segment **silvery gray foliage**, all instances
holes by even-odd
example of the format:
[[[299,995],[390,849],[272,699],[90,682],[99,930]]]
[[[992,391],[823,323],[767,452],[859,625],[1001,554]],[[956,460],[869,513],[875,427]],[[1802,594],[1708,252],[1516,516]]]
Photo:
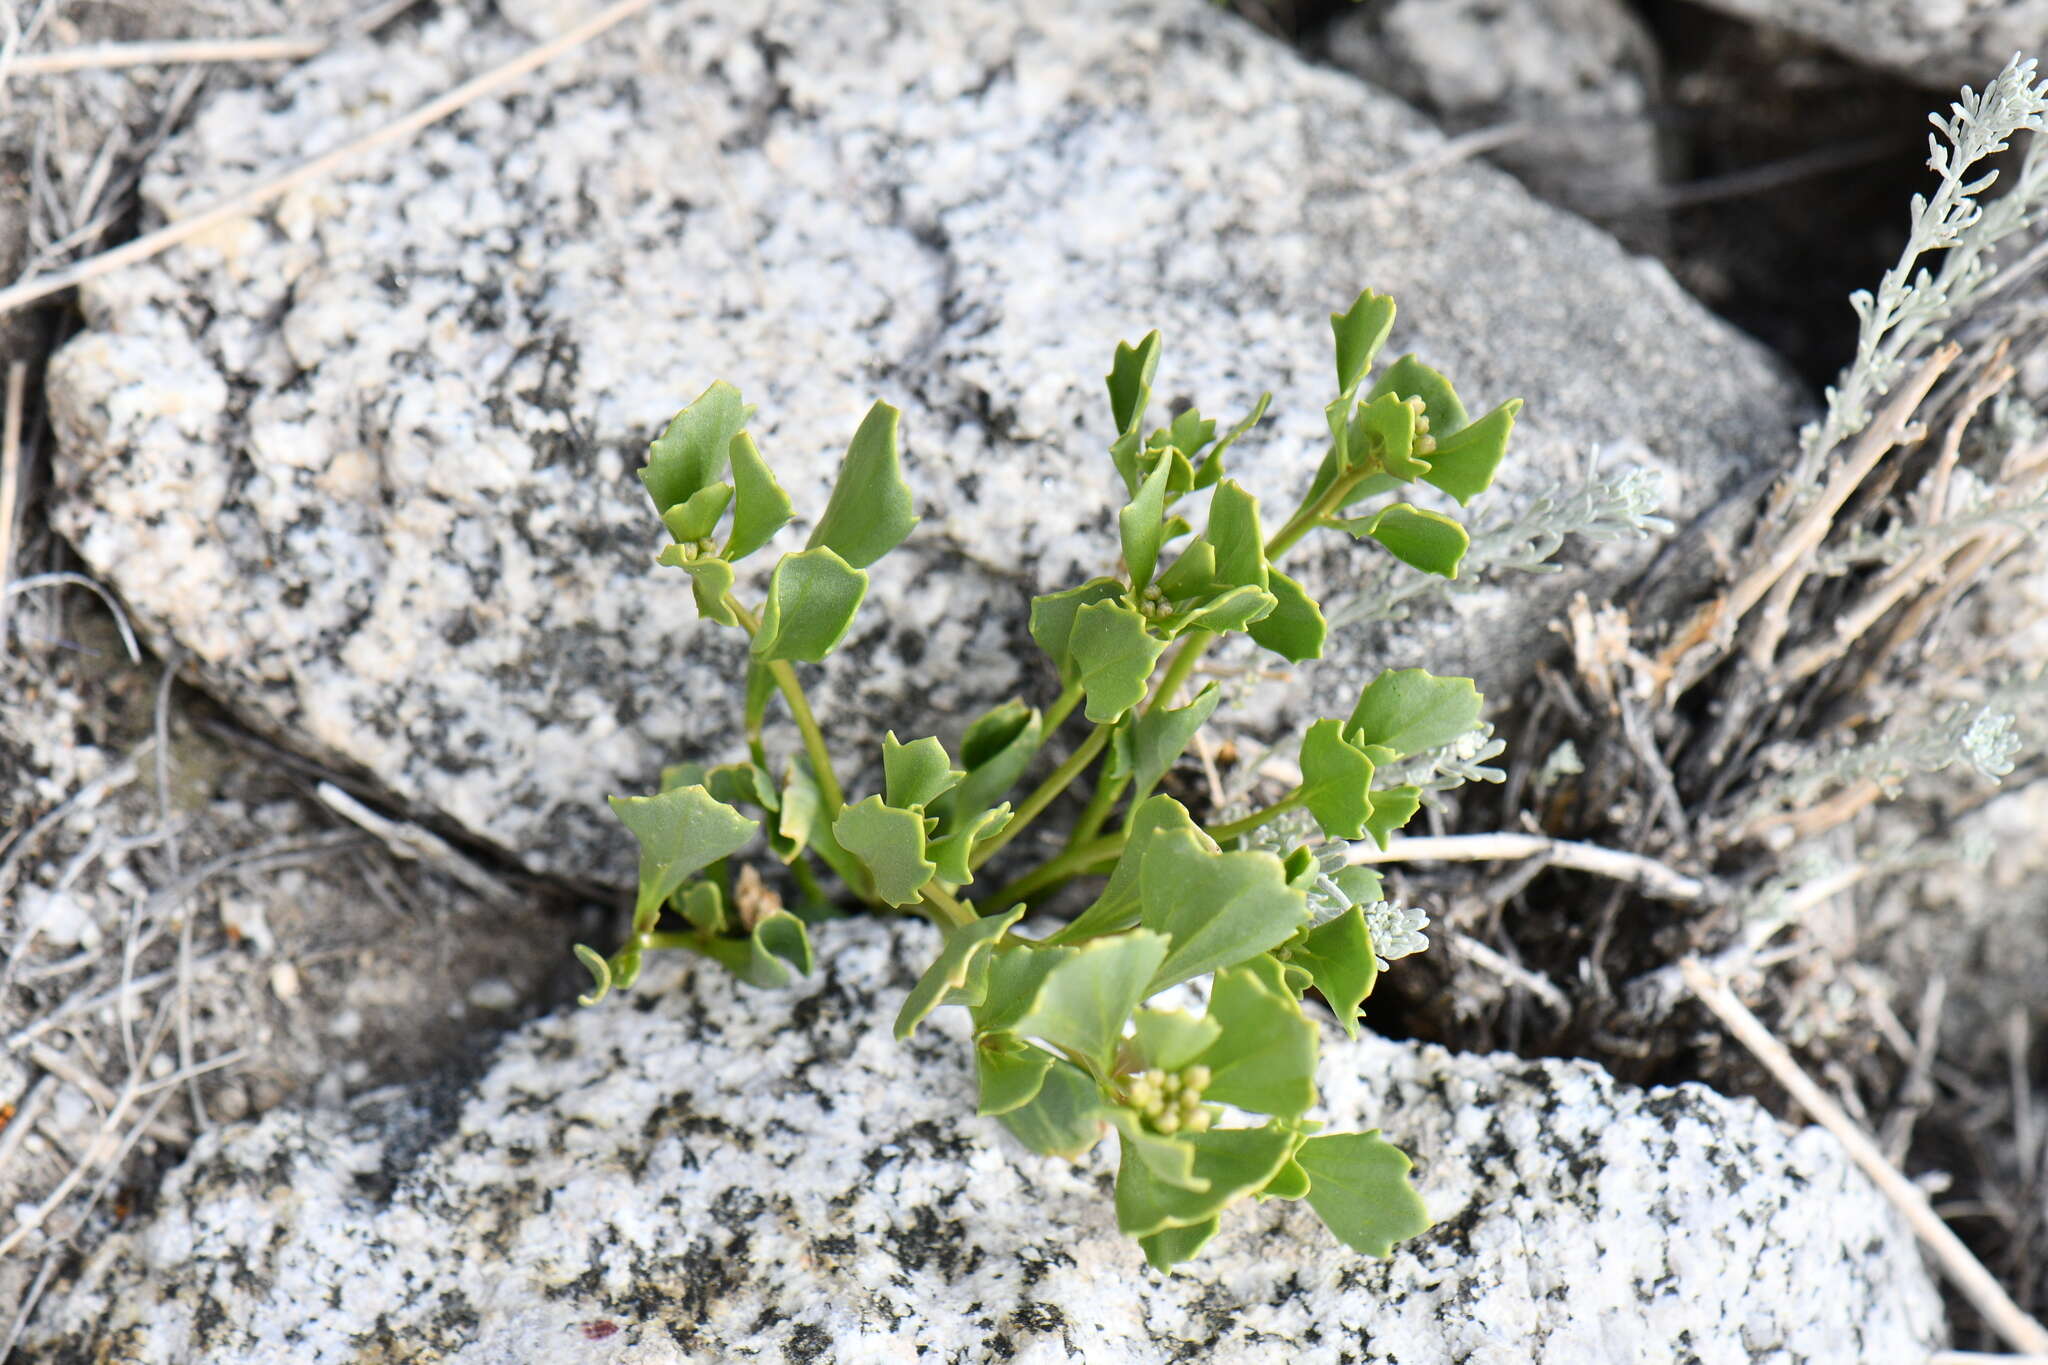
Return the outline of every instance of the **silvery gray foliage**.
[[[1364,913],[1380,971],[1385,971],[1392,960],[1424,951],[1429,947],[1429,940],[1421,931],[1429,924],[1429,916],[1420,908],[1404,906],[1382,899],[1366,909]]]
[[[1863,781],[1876,782],[1888,798],[1895,796],[1908,777],[1939,772],[1963,762],[1992,784],[2013,771],[2022,740],[2014,729],[2015,715],[1988,703],[1952,701],[1936,706],[1932,712],[1895,716],[1880,735],[1797,764],[1763,787],[1746,809],[1751,819],[1781,808],[1799,808],[1812,802],[1825,791]]]
[[[2048,125],[2048,82],[2035,85],[2036,60],[2016,56],[1980,95],[1965,85],[1948,118],[1932,113],[1929,166],[1942,182],[1933,196],[1913,196],[1908,243],[1875,292],[1859,291],[1850,297],[1860,323],[1855,358],[1828,392],[1826,415],[1802,430],[1802,452],[1812,461],[1869,424],[1872,403],[1887,392],[1907,361],[1964,308],[1987,293],[1997,273],[1989,258],[1991,249],[2011,235],[2041,222],[2048,209],[2048,140],[2038,136]],[[2000,178],[1995,170],[1970,178],[1978,163],[2008,148],[2012,138],[2023,131],[2033,134],[2025,161],[2008,192],[1986,203],[1981,197]],[[1938,268],[1916,268],[1923,255],[1943,252]]]
[[[1600,451],[1593,450],[1580,476],[1537,494],[1525,508],[1481,514],[1470,527],[1471,542],[1458,579],[1448,580],[1417,573],[1399,565],[1378,565],[1354,594],[1330,607],[1331,628],[1405,620],[1417,602],[1470,589],[1501,573],[1556,573],[1563,567],[1551,562],[1568,538],[1577,537],[1595,544],[1672,533],[1672,523],[1655,513],[1664,500],[1664,478],[1657,470],[1630,465],[1605,473],[1599,468]]]

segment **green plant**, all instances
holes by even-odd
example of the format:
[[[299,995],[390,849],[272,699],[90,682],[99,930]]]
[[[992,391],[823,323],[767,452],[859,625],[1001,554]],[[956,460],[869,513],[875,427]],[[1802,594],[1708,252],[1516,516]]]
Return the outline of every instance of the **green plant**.
[[[1216,682],[1180,698],[1213,641],[1236,631],[1293,663],[1320,657],[1327,627],[1316,601],[1276,563],[1309,533],[1326,528],[1375,541],[1407,564],[1451,578],[1470,542],[1455,519],[1400,499],[1364,512],[1359,504],[1427,482],[1463,505],[1488,487],[1503,456],[1520,400],[1471,421],[1448,380],[1410,354],[1363,387],[1395,316],[1392,299],[1368,291],[1333,322],[1339,395],[1326,408],[1330,447],[1298,508],[1268,536],[1257,499],[1225,474],[1225,456],[1264,414],[1270,395],[1224,434],[1194,410],[1146,432],[1159,333],[1118,347],[1107,381],[1117,437],[1108,452],[1129,499],[1119,516],[1122,570],[1034,600],[1029,629],[1056,667],[1062,691],[1044,713],[1013,699],[972,721],[953,756],[936,737],[882,741],[882,791],[849,801],[793,665],[823,660],[846,634],[869,586],[865,569],[901,542],[917,521],[897,453],[898,412],[878,402],[860,425],[808,545],[779,559],[758,612],[736,599],[734,563],[768,545],[793,511],[745,429],[751,411],[729,385],[713,384],[653,441],[642,478],[673,540],[659,560],[688,572],[701,615],[749,635],[744,762],[667,769],[659,795],[611,800],[643,850],[631,934],[611,958],[577,947],[597,982],[585,1004],[633,983],[646,950],[681,947],[712,956],[752,985],[780,986],[813,963],[808,924],[831,914],[826,875],[869,908],[919,911],[941,928],[945,942],[895,1020],[901,1038],[940,1005],[965,1006],[973,1020],[980,1114],[995,1117],[1034,1152],[1077,1157],[1113,1127],[1122,1140],[1116,1215],[1160,1269],[1195,1255],[1237,1198],[1305,1198],[1344,1243],[1375,1256],[1428,1225],[1404,1155],[1374,1133],[1324,1133],[1312,1118],[1318,1030],[1301,1005],[1312,987],[1350,1035],[1384,958],[1422,947],[1419,914],[1384,904],[1378,874],[1343,858],[1348,840],[1385,840],[1419,808],[1423,790],[1374,779],[1474,731],[1483,701],[1470,680],[1411,670],[1381,672],[1346,719],[1317,720],[1299,744],[1300,786],[1263,810],[1205,826],[1185,804],[1155,789],[1219,704]],[[961,893],[988,863],[1091,772],[1094,785],[1059,851],[974,903]],[[1026,911],[1080,878],[1107,878],[1076,917],[1040,939],[1017,932]],[[1012,799],[1033,760],[1078,709],[1090,728],[1042,782]],[[787,871],[799,904],[788,909],[752,865],[734,861],[760,833]],[[779,694],[802,742],[777,779],[762,730]],[[1149,1000],[1189,984],[1207,989],[1204,1014]],[[1201,494],[1209,505],[1199,534],[1181,505]]]

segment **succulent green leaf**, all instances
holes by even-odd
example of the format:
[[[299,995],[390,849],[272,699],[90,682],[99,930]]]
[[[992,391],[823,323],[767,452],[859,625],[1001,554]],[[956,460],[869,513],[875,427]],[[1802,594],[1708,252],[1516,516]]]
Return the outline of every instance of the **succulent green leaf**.
[[[998,834],[1011,818],[1012,811],[1009,802],[966,819],[953,833],[929,843],[926,855],[938,869],[937,875],[942,880],[958,886],[975,879],[971,861],[977,844]]]
[[[1377,974],[1377,963],[1361,908],[1355,903],[1341,915],[1307,932],[1293,947],[1288,957],[1289,963],[1305,969],[1347,1036],[1357,1037],[1360,1006],[1372,990]]]
[[[1191,489],[1194,481],[1194,469],[1186,454],[1179,448],[1170,444],[1154,444],[1148,446],[1138,462],[1137,471],[1143,476],[1140,482],[1156,473],[1160,465],[1167,465],[1163,504],[1168,506]],[[1166,441],[1168,433],[1163,430],[1155,433],[1155,441]]]
[[[1185,1011],[1141,1008],[1133,1016],[1136,1049],[1145,1066],[1176,1072],[1188,1065],[1217,1040],[1223,1026],[1214,1016],[1196,1016]]]
[[[912,495],[902,473],[898,445],[899,410],[879,401],[871,407],[849,445],[827,506],[807,543],[807,549],[829,548],[854,569],[864,569],[901,543],[917,522]]]
[[[1394,299],[1368,289],[1361,293],[1347,313],[1331,315],[1339,392],[1351,394],[1370,368],[1377,353],[1391,331],[1396,312]]]
[[[1407,1156],[1372,1132],[1314,1136],[1303,1142],[1294,1159],[1310,1180],[1306,1200],[1337,1238],[1358,1252],[1377,1257],[1391,1256],[1393,1244],[1426,1231],[1431,1222],[1424,1204],[1407,1177],[1413,1165]]]
[[[1430,472],[1421,476],[1465,505],[1491,485],[1495,473],[1502,460],[1522,401],[1517,399],[1504,403],[1480,419],[1446,437],[1439,438],[1435,451],[1430,456]]]
[[[1155,329],[1135,346],[1120,342],[1115,351],[1112,370],[1106,377],[1116,430],[1121,434],[1141,426],[1161,348],[1161,334]]]
[[[1125,586],[1113,578],[1095,578],[1075,587],[1033,599],[1029,629],[1034,639],[1054,662],[1064,685],[1070,685],[1080,677],[1080,668],[1072,653],[1072,636],[1078,613],[1086,607],[1121,597]]]
[[[1288,886],[1280,859],[1260,851],[1210,853],[1197,836],[1181,830],[1156,834],[1145,851],[1140,882],[1142,926],[1170,938],[1172,943],[1144,995],[1260,954],[1292,937],[1308,916],[1304,893]]]
[[[1384,898],[1382,874],[1373,868],[1362,866],[1349,866],[1338,870],[1331,879],[1344,894],[1349,904],[1357,906],[1368,906]]]
[[[735,579],[733,567],[723,560],[707,557],[692,559],[681,558],[681,545],[672,545],[664,548],[658,558],[659,563],[682,568],[691,576],[694,602],[701,618],[723,625],[735,627],[740,623],[727,601]]]
[[[1269,571],[1268,591],[1276,601],[1273,610],[1247,625],[1250,636],[1261,646],[1295,663],[1320,658],[1327,633],[1327,624],[1319,606],[1298,582],[1276,569]]]
[[[1222,697],[1218,685],[1213,682],[1205,685],[1187,705],[1171,710],[1161,707],[1136,714],[1129,727],[1132,768],[1132,801],[1141,802],[1179,758],[1195,734],[1214,711]]]
[[[1166,442],[1190,457],[1197,455],[1213,440],[1217,424],[1214,420],[1204,419],[1196,409],[1189,408],[1173,418],[1165,434]]]
[[[873,879],[875,893],[888,904],[900,907],[918,902],[922,888],[932,879],[938,869],[926,856],[924,820],[920,813],[887,805],[879,796],[872,796],[843,810],[832,827],[839,844],[865,867]]]
[[[1363,462],[1369,452],[1363,448],[1353,448],[1350,441],[1354,401],[1350,395],[1341,395],[1324,408],[1326,427],[1331,437],[1331,447],[1324,467],[1339,472],[1351,470]],[[1307,501],[1312,505],[1327,486],[1321,469]]]
[[[1307,1174],[1296,1161],[1290,1159],[1257,1195],[1261,1200],[1275,1198],[1297,1200],[1304,1198],[1311,1188]]]
[[[1079,949],[1014,942],[1001,947],[991,957],[989,982],[984,1002],[972,1010],[977,1034],[1012,1032],[1033,1007],[1049,973],[1076,954]]]
[[[636,981],[642,964],[642,949],[637,937],[630,940],[615,953],[608,964],[611,985],[621,991],[630,989]]]
[[[1375,764],[1349,739],[1334,718],[1314,722],[1300,744],[1299,759],[1303,775],[1303,802],[1327,837],[1334,839],[1353,840],[1362,838],[1372,810],[1371,784],[1375,774]]]
[[[1223,454],[1262,419],[1271,401],[1271,392],[1264,392],[1260,396],[1250,414],[1227,433],[1207,454],[1194,479],[1194,488],[1199,489],[1212,486],[1224,475]]]
[[[1137,1240],[1149,1264],[1157,1271],[1168,1274],[1174,1266],[1196,1257],[1219,1230],[1220,1219],[1212,1218],[1184,1227],[1168,1228]]]
[[[1156,840],[1168,833],[1184,833],[1194,838],[1204,852],[1215,852],[1218,846],[1197,826],[1184,806],[1164,794],[1152,796],[1135,805],[1126,823],[1126,840],[1123,852],[1099,898],[1077,918],[1045,940],[1049,944],[1077,942],[1100,934],[1121,930],[1139,922],[1141,910],[1141,879],[1144,860]]]
[[[935,737],[925,737],[906,744],[899,743],[891,730],[885,736],[883,747],[886,797],[888,805],[906,809],[927,807],[938,797],[958,784],[966,773],[954,769],[942,743]]]
[[[1373,538],[1402,561],[1415,568],[1455,580],[1459,565],[1470,543],[1466,530],[1450,517],[1406,503],[1394,503],[1372,516],[1343,523],[1354,535]]]
[[[1045,1050],[1024,1043],[1013,1035],[997,1034],[979,1038],[975,1051],[979,1094],[976,1114],[989,1117],[1006,1114],[1028,1103],[1038,1095],[1047,1073],[1056,1059]]]
[[[1161,1134],[1147,1128],[1136,1113],[1127,1108],[1118,1107],[1110,1110],[1107,1117],[1119,1133],[1124,1154],[1144,1164],[1155,1178],[1170,1186],[1199,1193],[1208,1190],[1210,1181],[1194,1173],[1195,1149],[1180,1138]]]
[[[1173,1228],[1197,1226],[1210,1220],[1235,1199],[1266,1186],[1288,1160],[1296,1141],[1294,1132],[1275,1124],[1257,1128],[1213,1130],[1178,1138],[1195,1150],[1193,1176],[1208,1182],[1207,1191],[1187,1190],[1165,1182],[1128,1146],[1120,1163],[1115,1202],[1120,1227],[1126,1234],[1142,1238]]]
[[[895,1022],[895,1037],[900,1041],[910,1037],[920,1022],[936,1008],[946,1004],[977,1006],[986,998],[990,957],[994,944],[1025,912],[1021,904],[1001,915],[983,918],[949,930],[938,956],[908,993]]]
[[[1216,575],[1216,558],[1214,546],[1205,538],[1197,538],[1188,545],[1160,578],[1158,586],[1170,601],[1183,601],[1213,594],[1224,586]]]
[[[815,781],[808,772],[792,766],[786,777],[780,796],[780,806],[775,830],[779,837],[777,852],[784,862],[791,862],[811,842],[822,812],[822,798]]]
[[[1042,732],[1041,713],[1013,699],[983,714],[970,725],[962,739],[960,762],[966,774],[959,784],[934,802],[929,812],[940,817],[943,829],[956,830],[1002,800],[1015,784],[1037,750]]]
[[[1383,851],[1388,847],[1388,835],[1403,827],[1420,807],[1420,790],[1413,786],[1402,786],[1374,792],[1372,812],[1366,823],[1366,831]]]
[[[814,662],[824,659],[847,634],[870,582],[866,573],[852,566],[832,548],[815,548],[784,555],[774,570],[765,607],[753,645],[753,654],[762,661],[795,660]]]
[[[1269,571],[1264,552],[1258,500],[1233,480],[1226,480],[1218,485],[1212,499],[1206,537],[1216,548],[1216,576],[1222,583],[1266,589]]]
[[[735,563],[765,546],[792,517],[792,503],[765,462],[750,435],[742,431],[730,444],[730,459],[735,490],[733,521],[722,557]]]
[[[1075,615],[1069,646],[1086,697],[1085,714],[1089,720],[1101,724],[1116,721],[1145,697],[1148,681],[1167,643],[1150,633],[1141,615],[1121,601],[1100,601],[1081,607]]]
[[[733,808],[715,800],[702,785],[670,790],[651,797],[609,797],[611,808],[635,836],[641,848],[635,918],[635,933],[651,932],[661,905],[695,872],[743,848],[760,826]]]
[[[611,989],[612,979],[610,965],[605,958],[584,944],[574,944],[573,950],[576,957],[593,975],[593,986],[590,991],[578,996],[578,1004],[591,1007],[604,999]]]
[[[750,803],[771,811],[779,809],[780,799],[766,770],[750,762],[739,762],[705,768],[698,766],[695,782],[678,785],[703,785],[716,800],[733,805]]]
[[[723,475],[731,442],[746,424],[753,411],[730,384],[718,380],[673,418],[660,437],[650,444],[648,464],[638,472],[660,515],[683,503]]]
[[[1468,416],[1450,381],[1437,371],[1421,362],[1413,353],[1403,356],[1385,371],[1369,393],[1369,400],[1391,393],[1401,397],[1418,396],[1424,400],[1425,412],[1430,424],[1430,433],[1440,441],[1446,436],[1458,432],[1468,425]]]
[[[1437,676],[1419,669],[1383,670],[1363,692],[1343,730],[1349,738],[1360,745],[1381,745],[1406,758],[1454,741],[1472,729],[1480,720],[1484,699],[1470,678]]]
[[[1321,874],[1315,851],[1304,844],[1295,848],[1283,858],[1283,870],[1289,885],[1304,890],[1313,886]]]
[[[703,487],[683,502],[669,508],[661,515],[664,524],[677,543],[694,543],[710,537],[733,496],[733,485],[723,482],[716,482]]]
[[[1168,479],[1174,469],[1172,460],[1162,458],[1143,482],[1133,500],[1120,511],[1118,519],[1122,550],[1134,590],[1141,591],[1151,582],[1163,537],[1163,521]]]
[[[700,949],[749,985],[765,989],[778,989],[811,970],[813,958],[804,922],[785,910],[774,910],[763,917],[746,937],[704,937]]]
[[[1272,613],[1278,601],[1268,590],[1247,585],[1233,588],[1168,622],[1176,635],[1197,629],[1219,634],[1245,629]]]
[[[726,926],[723,891],[716,881],[693,882],[681,891],[680,911],[684,918],[695,927],[710,935],[724,933]]]
[[[1064,1061],[1054,1061],[1045,1073],[1039,1090],[1029,1101],[999,1116],[999,1121],[1028,1149],[1046,1155],[1075,1158],[1093,1147],[1100,1137],[1107,1107],[1095,1082],[1078,1068]]]
[[[1099,1072],[1107,1073],[1130,1012],[1150,993],[1148,986],[1168,952],[1169,943],[1158,934],[1139,930],[1094,941],[1076,950],[1048,972],[1030,1009],[1013,1027],[1017,1034],[1045,1039],[1092,1063]]]
[[[1194,1061],[1211,1069],[1211,1082],[1203,1091],[1204,1098],[1250,1111],[1292,1118],[1300,1115],[1315,1103],[1314,1075],[1317,1053],[1316,1026],[1304,1016],[1298,1002],[1281,984],[1278,965],[1263,956],[1252,963],[1217,971],[1207,1016],[1221,1025],[1218,1039]]]
[[[1351,440],[1377,455],[1385,472],[1403,481],[1425,476],[1431,471],[1431,463],[1415,455],[1416,413],[1400,396],[1388,392],[1360,406],[1355,416]]]

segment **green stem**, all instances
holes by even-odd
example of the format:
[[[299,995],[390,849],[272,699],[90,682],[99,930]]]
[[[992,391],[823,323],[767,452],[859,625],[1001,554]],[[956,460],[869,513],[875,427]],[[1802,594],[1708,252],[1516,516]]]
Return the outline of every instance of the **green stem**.
[[[1336,479],[1314,503],[1302,506],[1267,543],[1265,552],[1268,562],[1275,562],[1308,532],[1339,507],[1346,495],[1377,468],[1372,464],[1368,464]]]
[[[1040,731],[1041,743],[1055,733],[1083,698],[1085,692],[1078,682],[1066,687],[1044,715]]]
[[[1146,706],[1147,713],[1151,714],[1171,705],[1180,689],[1185,685],[1208,647],[1217,637],[1213,632],[1194,630],[1184,636],[1179,650]]]
[[[1126,842],[1126,835],[1118,834],[1097,839],[1065,852],[1018,878],[985,899],[986,903],[1008,906],[1073,877],[1085,874],[1089,869],[1120,854]]]
[[[1305,793],[1302,788],[1296,788],[1291,794],[1272,805],[1250,814],[1238,820],[1206,828],[1206,832],[1219,843],[1250,833],[1283,814],[1301,807],[1305,801]]]
[[[1031,793],[1017,809],[1012,818],[995,837],[979,845],[970,864],[971,868],[979,868],[1022,831],[1078,777],[1102,750],[1114,728],[1114,724],[1098,724],[1069,757]]]
[[[821,883],[810,865],[810,855],[808,850],[804,850],[797,859],[789,865],[792,873],[801,890],[809,899],[812,904],[823,905],[829,904]]]
[[[844,805],[844,793],[832,768],[830,753],[799,679],[788,662],[777,660],[765,664],[783,697],[799,730],[805,751],[809,758],[824,801],[827,820],[836,819]],[[759,620],[728,593],[723,600],[751,640],[758,632]]]
[[[956,898],[934,880],[921,889],[921,895],[926,905],[937,913],[930,917],[943,928],[959,928],[976,922],[978,918],[976,912]]]
[[[1070,851],[1083,845],[1096,837],[1128,783],[1128,778],[1119,778],[1113,781],[1099,780],[1089,801],[1073,827],[1063,847],[1063,851]]]

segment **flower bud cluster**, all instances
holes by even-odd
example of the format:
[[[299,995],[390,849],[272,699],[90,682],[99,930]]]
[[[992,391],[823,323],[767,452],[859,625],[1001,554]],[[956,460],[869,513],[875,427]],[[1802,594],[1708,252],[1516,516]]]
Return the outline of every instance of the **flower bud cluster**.
[[[1175,1074],[1152,1068],[1131,1079],[1126,1092],[1127,1103],[1138,1111],[1154,1130],[1165,1136],[1180,1132],[1200,1133],[1209,1130],[1213,1114],[1202,1105],[1202,1095],[1212,1078],[1208,1066],[1193,1065]]]
[[[1163,591],[1156,583],[1148,586],[1140,596],[1138,608],[1141,614],[1150,619],[1160,619],[1172,614],[1174,607]]]
[[[1430,421],[1426,414],[1426,405],[1424,399],[1418,395],[1408,397],[1405,402],[1415,414],[1412,455],[1425,458],[1436,450],[1437,444],[1431,432]]]

